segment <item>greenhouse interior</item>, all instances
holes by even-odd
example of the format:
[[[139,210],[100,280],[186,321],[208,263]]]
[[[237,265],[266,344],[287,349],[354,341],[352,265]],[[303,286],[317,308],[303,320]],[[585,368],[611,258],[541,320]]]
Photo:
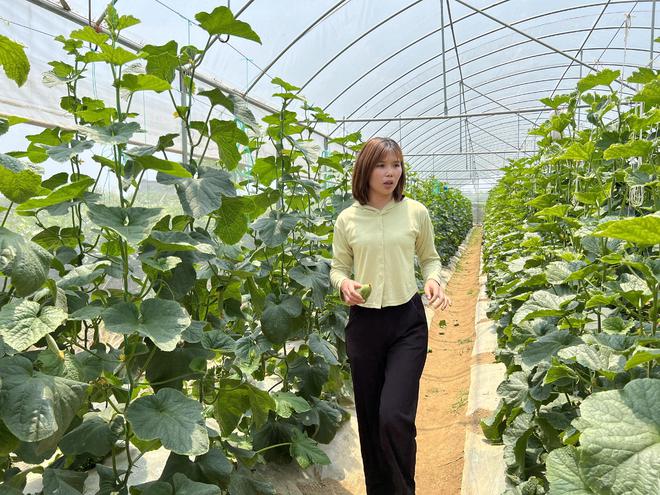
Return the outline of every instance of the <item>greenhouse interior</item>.
[[[660,337],[657,333],[660,279],[660,70],[660,8],[655,1],[409,0],[0,0],[0,490],[0,494],[263,495],[660,495]]]

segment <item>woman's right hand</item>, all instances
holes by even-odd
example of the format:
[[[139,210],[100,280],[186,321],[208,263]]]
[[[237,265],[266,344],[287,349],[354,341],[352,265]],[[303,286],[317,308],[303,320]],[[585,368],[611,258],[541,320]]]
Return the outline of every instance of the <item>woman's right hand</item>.
[[[366,301],[362,297],[357,291],[363,285],[353,280],[349,279],[345,279],[341,285],[341,291],[343,299],[346,304],[350,306],[358,304],[362,304]]]

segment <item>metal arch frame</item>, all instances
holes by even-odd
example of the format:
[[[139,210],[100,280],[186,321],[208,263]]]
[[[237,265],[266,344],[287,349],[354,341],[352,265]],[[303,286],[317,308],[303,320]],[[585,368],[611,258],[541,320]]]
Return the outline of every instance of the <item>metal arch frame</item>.
[[[538,71],[553,68],[559,68],[565,66],[562,64],[557,65],[547,65],[541,68],[536,67],[513,73],[506,77],[511,77],[524,74],[530,72]],[[431,96],[439,92],[442,88],[431,92],[416,101],[404,109],[401,113],[408,110]],[[512,63],[548,55],[552,54],[548,52],[548,53],[537,55],[530,55],[513,60]],[[490,66],[470,75],[473,77],[485,73],[495,68]],[[417,89],[422,85],[420,85],[404,94],[399,98],[404,98]],[[489,84],[496,80],[502,80],[498,77],[481,83],[482,85]],[[438,74],[431,79],[424,82],[424,84],[428,83],[442,75]],[[380,115],[387,108],[384,108],[376,114],[376,116]],[[600,50],[600,47],[594,47],[587,50]],[[626,67],[638,67],[635,65],[629,64],[625,64]],[[622,48],[608,48],[614,50],[622,50]],[[369,124],[364,124],[359,130],[363,129]],[[490,94],[496,90],[491,90],[485,94]],[[381,130],[385,126],[381,126],[377,132]],[[449,84],[452,86],[456,84],[456,82]],[[617,62],[616,65],[624,65]],[[456,97],[457,96],[452,96],[450,100]],[[333,130],[329,135],[332,135]],[[471,101],[475,98],[468,100]]]
[[[491,112],[488,110],[474,113],[484,113],[488,115],[476,115],[473,117],[479,121],[486,117],[499,115],[495,112]],[[514,88],[534,83],[554,81],[554,78],[547,79],[538,80],[528,83],[522,83],[511,87]],[[524,96],[541,93],[545,93],[548,91],[539,90],[537,91],[523,93],[506,98],[510,98],[514,96]],[[405,136],[406,139],[424,125],[428,125],[428,121],[419,125],[410,131]],[[519,100],[519,102],[524,103],[534,102],[538,101],[538,97],[537,99],[533,99]],[[474,108],[477,109],[481,109],[490,102],[485,102]],[[550,111],[550,108],[538,110],[540,114],[544,111]],[[402,140],[406,145],[410,144],[410,141],[404,140],[402,135]],[[412,139],[412,143],[421,136],[419,135]],[[517,112],[513,111],[509,115],[516,115]],[[576,80],[580,78],[570,78],[566,80]],[[443,124],[446,122],[441,122],[438,126]],[[422,133],[429,132],[427,130]]]
[[[541,79],[523,82],[509,87],[510,88],[515,88],[541,82],[547,82],[557,80],[554,78],[547,79]],[[528,92],[516,95],[512,95],[504,98],[509,98],[517,96],[523,96],[538,93],[547,93],[547,90],[537,90],[539,91]],[[407,138],[427,123],[425,123],[417,126],[408,132],[404,137]],[[441,122],[429,130],[428,128],[424,133],[428,132],[431,130],[435,130],[439,127],[445,124],[445,122]],[[525,103],[538,101],[538,99],[531,100],[518,100],[522,103]],[[488,103],[484,103],[473,108],[476,110],[482,108]],[[565,78],[565,80],[579,80],[579,77],[573,77],[571,78]],[[430,108],[431,109],[437,107],[443,103],[439,103]],[[413,141],[417,140],[421,136],[416,136]],[[382,126],[375,132],[379,132],[384,126]],[[479,121],[483,119],[479,117],[475,117]],[[475,97],[471,99],[471,101],[479,98]]]
[[[432,31],[405,46],[383,60],[356,79],[346,88],[323,108],[324,111],[346,92],[367,75],[386,62],[397,56],[407,49],[442,30],[442,27]],[[497,3],[487,6],[486,9],[492,8],[506,2],[507,0],[500,0]],[[458,22],[476,14],[469,14],[455,21]],[[634,1],[632,0],[621,0],[624,1]]]
[[[474,177],[475,172],[484,172],[480,177],[492,177],[497,174],[501,167],[493,167],[494,164],[488,162],[483,164],[486,168],[473,169],[465,168],[450,168],[453,164],[453,162],[444,161],[443,164],[446,168],[438,168],[437,162],[434,166],[429,163],[422,167],[416,167],[411,163],[409,162],[408,170],[415,172],[426,171],[432,171],[438,175],[442,175],[448,179],[452,179],[467,178],[468,174],[470,178]]]
[[[525,41],[515,44],[506,46],[485,54],[479,56],[462,64],[464,65],[476,61],[501,51],[516,47],[529,41]],[[399,99],[404,98],[423,86],[432,82],[439,78],[443,74],[438,74],[421,83],[398,98]],[[553,52],[546,52],[544,53],[529,55],[510,61],[514,63],[532,58],[536,58],[553,54]],[[495,66],[491,66],[469,75],[467,79],[487,72],[496,68]],[[548,37],[559,35],[572,34],[586,31],[586,29],[557,33],[545,36]],[[636,51],[647,52],[648,50],[640,48],[628,48],[628,51]],[[581,51],[601,50],[603,47],[592,47]],[[433,94],[437,93],[439,89],[422,98],[417,100],[415,104]],[[597,30],[619,29],[614,27],[602,27]],[[338,126],[329,133],[330,137],[340,127]],[[615,47],[607,49],[611,50],[623,50],[623,48]],[[448,70],[447,73],[457,69],[457,65]],[[532,70],[544,70],[550,66],[543,68],[535,68]],[[450,83],[449,87],[456,85],[458,81]],[[564,67],[562,63],[561,65],[552,66],[553,68]],[[386,109],[384,109],[375,114],[377,116],[381,114]],[[638,27],[632,29],[649,29],[644,27]],[[573,48],[566,51],[573,51]],[[412,105],[405,110],[410,108],[415,105]],[[360,130],[365,127],[364,125]]]
[[[547,65],[541,68],[533,68],[511,73],[505,78],[521,75],[530,72],[540,71],[553,68],[560,68],[565,66],[561,64],[559,65]],[[438,92],[442,89],[438,89],[420,98],[400,112],[401,113],[406,111]],[[538,55],[530,55],[511,61],[513,63],[531,58],[535,58],[552,54],[546,53]],[[476,73],[472,74],[470,77],[483,74],[495,68],[490,66]],[[504,78],[498,77],[479,83],[482,85],[490,84],[495,81],[498,81]],[[407,96],[418,88],[419,86],[401,96],[402,99]],[[501,87],[496,90],[490,90],[485,94],[491,94],[502,89]],[[438,104],[423,111],[422,114],[438,106]],[[369,123],[362,125],[358,130],[362,131]],[[600,50],[602,47],[594,47],[587,50]],[[635,65],[629,64],[625,64],[626,67],[638,67]],[[382,114],[386,107],[376,114],[376,116]],[[453,95],[449,100],[455,99],[458,95]],[[640,49],[631,49],[643,52],[646,50]],[[432,79],[436,79],[442,75],[438,74]],[[386,124],[380,127],[376,132],[379,132]],[[623,50],[620,48],[616,47],[611,50]],[[451,87],[457,83],[455,82],[450,85]],[[467,101],[472,101],[476,98],[472,98]],[[427,80],[424,84],[432,81]],[[406,127],[408,124],[404,124]],[[512,86],[517,87],[518,85]]]
[[[540,69],[538,68],[534,68],[509,74],[507,77],[512,77],[526,73],[555,68],[563,67],[563,65],[557,65],[555,66],[546,66]],[[530,80],[505,88],[499,88],[486,92],[486,94],[493,94],[498,91],[517,87],[529,84],[533,82],[538,82],[543,80]],[[407,110],[413,107],[422,101],[439,92],[441,90],[436,90],[417,100],[403,111]],[[442,103],[438,103],[424,110],[422,113],[423,114],[439,106]],[[489,84],[496,80],[498,81],[503,78],[498,77],[498,78],[483,82],[482,85]],[[385,123],[378,128],[375,132],[380,132],[389,123]],[[473,101],[479,98],[475,96],[469,99],[468,101]],[[631,64],[625,64],[626,67],[638,67]],[[492,69],[488,68],[481,71],[480,74]],[[362,126],[359,130],[363,130],[369,123]],[[450,100],[455,99],[458,95],[453,95]],[[410,123],[408,122],[401,127],[407,127]],[[415,131],[416,128],[409,132],[406,136]],[[522,59],[530,58],[529,56]],[[593,48],[597,50],[601,48]],[[550,80],[557,80],[554,78]],[[456,108],[456,104],[455,106],[451,108]],[[645,50],[639,50],[643,52]],[[516,62],[517,60],[512,61]]]
[[[569,55],[563,51],[556,48],[546,43],[542,42],[540,37],[538,38],[532,36],[521,30],[516,28],[512,25],[506,23],[482,10],[475,7],[462,0],[455,0],[455,1],[468,8],[483,15],[493,21],[498,23],[519,34],[561,55],[566,57],[575,62],[593,71],[597,71],[596,68],[576,58]],[[622,85],[631,89],[635,89],[621,81],[617,81]]]
[[[552,15],[576,9],[574,8],[567,8],[551,12],[533,16],[516,22],[524,22],[548,15]],[[362,102],[363,103],[348,115],[351,117],[361,108],[385,90],[385,89],[390,86],[386,85],[369,98]],[[402,78],[413,72],[422,66],[439,57],[441,55],[437,55],[430,58],[400,76]],[[472,38],[460,44],[459,46],[469,43],[483,36],[487,36],[496,32],[505,29],[501,27],[486,33]],[[616,1],[614,4],[638,2],[638,0],[631,0],[630,2]],[[592,4],[584,6],[580,8],[588,8],[594,6],[599,6],[603,4]],[[434,34],[437,30],[426,35],[427,36]],[[388,61],[386,60],[382,62]]]
[[[363,39],[377,29],[388,22],[414,6],[422,2],[424,0],[415,0],[415,1],[396,12],[372,27],[351,42],[336,54],[309,78],[302,85],[296,94],[300,93],[306,87],[322,72],[338,58],[354,45]],[[506,2],[510,0],[502,0]]]
[[[347,1],[345,0],[341,0],[335,4],[321,16],[319,17],[291,42],[264,68],[252,82],[243,94],[244,98],[247,95],[269,69],[292,47],[306,35],[310,31],[343,4]]]
[[[436,29],[412,42],[396,52],[381,60],[373,67],[362,74],[330,101],[324,108],[325,110],[362,79],[381,65],[386,62],[397,56],[415,44],[440,31],[440,29]],[[606,2],[600,2],[591,4],[568,8],[547,12],[516,21],[512,25],[521,24],[538,18],[570,11],[576,11],[597,6],[601,6]],[[471,42],[477,39],[497,32],[506,29],[505,27],[500,27],[478,35],[458,45],[462,46]],[[611,3],[614,5],[633,3],[641,0],[619,0]],[[415,70],[430,61],[442,55],[435,56],[411,70]],[[499,5],[499,3],[489,5],[483,9],[484,11]],[[456,20],[457,23],[473,15],[469,14]],[[367,100],[350,115],[352,115],[370,100]],[[487,52],[484,56],[498,52]],[[509,47],[517,46],[521,43],[516,43]],[[555,33],[544,37],[557,35]],[[526,44],[531,40],[525,40]],[[336,129],[329,134],[331,135]]]
[[[427,153],[432,155],[432,152],[426,150],[434,147],[444,137],[435,137],[435,136],[429,139],[434,139],[434,141],[428,144],[424,149],[415,150],[410,154],[422,154]],[[497,156],[497,153],[493,151],[488,147],[495,142],[490,139],[483,139],[485,140],[475,141],[476,145],[488,150],[493,155]],[[492,125],[491,130],[496,131],[502,129],[506,130],[509,126],[507,122],[501,120]],[[441,143],[450,149],[455,149],[457,139],[455,137],[450,140],[445,140]],[[530,150],[520,150],[515,146],[509,144],[511,147],[510,153],[524,152],[530,152]],[[502,137],[509,139],[517,137],[514,133],[505,134],[503,132]],[[415,162],[417,163],[423,163],[430,157],[425,157]],[[443,150],[442,146],[437,148],[433,148],[441,152]]]

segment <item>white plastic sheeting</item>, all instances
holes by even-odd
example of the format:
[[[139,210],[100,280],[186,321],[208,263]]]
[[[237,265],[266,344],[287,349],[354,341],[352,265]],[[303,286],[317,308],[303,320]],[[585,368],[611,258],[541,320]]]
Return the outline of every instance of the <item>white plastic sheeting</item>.
[[[271,106],[278,106],[271,94],[277,89],[269,82],[276,76],[303,88],[301,92],[311,103],[320,106],[337,119],[395,119],[386,121],[354,122],[321,125],[318,130],[333,137],[361,130],[363,137],[386,134],[400,141],[412,167],[424,175],[432,175],[467,190],[488,190],[500,175],[497,170],[505,161],[534,149],[534,138],[526,135],[529,128],[542,121],[548,110],[512,114],[519,109],[542,108],[539,98],[573,90],[577,81],[591,70],[570,58],[578,58],[590,67],[620,69],[626,78],[636,66],[650,65],[653,1],[515,0],[288,0],[231,0],[228,5],[261,36],[262,45],[235,37],[214,46],[201,69],[205,75]],[[59,92],[46,87],[41,79],[49,61],[64,57],[53,37],[80,27],[28,0],[0,0],[0,33],[25,44],[32,66],[28,84],[19,89],[4,77],[0,78],[0,113],[18,115],[49,125],[72,125],[70,120],[59,108]],[[143,22],[125,32],[126,37],[138,44],[162,44],[173,38],[180,44],[204,45],[207,35],[195,22],[195,13],[229,3],[225,0],[117,0],[116,7],[120,13],[133,15]],[[159,134],[179,131],[168,96],[148,93],[134,101],[148,142]],[[110,99],[107,69],[98,63],[82,88],[87,94]],[[72,11],[96,22],[108,2],[97,0],[66,0]],[[405,120],[411,116],[442,116],[446,104],[448,116],[498,113],[464,118]],[[625,94],[632,94],[633,89],[614,84]],[[441,14],[444,18],[444,62]],[[59,1],[49,2],[61,10]],[[586,126],[586,113],[580,115]]]

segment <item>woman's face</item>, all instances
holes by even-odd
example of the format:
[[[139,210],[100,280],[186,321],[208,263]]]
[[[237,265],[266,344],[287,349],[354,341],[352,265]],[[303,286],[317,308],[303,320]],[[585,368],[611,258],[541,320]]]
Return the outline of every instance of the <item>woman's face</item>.
[[[370,193],[380,196],[391,196],[397,185],[402,173],[402,165],[397,156],[393,151],[387,151],[380,159],[372,171],[369,180],[369,187]]]

